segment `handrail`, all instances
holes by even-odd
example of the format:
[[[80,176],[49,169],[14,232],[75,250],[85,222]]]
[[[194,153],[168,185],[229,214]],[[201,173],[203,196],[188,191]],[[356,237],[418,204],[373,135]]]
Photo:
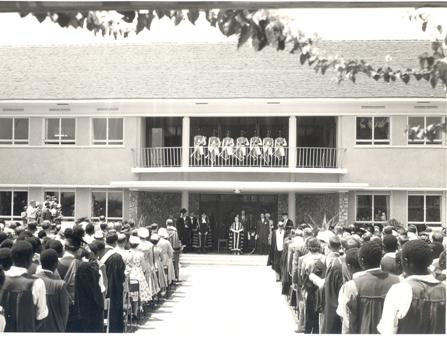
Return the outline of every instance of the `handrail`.
[[[344,150],[346,149],[341,148],[327,147],[297,147],[297,168],[340,168]]]

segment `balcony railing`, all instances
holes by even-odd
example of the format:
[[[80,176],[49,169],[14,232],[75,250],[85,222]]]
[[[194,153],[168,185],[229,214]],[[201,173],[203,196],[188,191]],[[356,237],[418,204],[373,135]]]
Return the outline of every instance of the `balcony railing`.
[[[249,149],[247,148],[244,155],[234,149],[228,153],[220,149],[213,154],[205,147],[201,150],[195,150],[195,148],[191,147],[189,157],[189,165],[192,167],[288,167],[288,148],[284,148],[281,157],[280,153],[275,153],[274,149],[269,153],[265,153],[261,150],[259,155],[251,155]]]
[[[137,151],[136,155],[137,167],[147,168],[158,167],[177,167],[181,166],[181,161],[182,147],[150,147],[148,148],[143,148]]]
[[[232,153],[222,153],[222,149],[213,154],[205,147],[200,152],[191,147],[189,147],[189,167],[232,167],[275,168],[288,167],[289,163],[289,148],[284,148],[283,153],[267,153],[256,156],[251,155],[248,148],[245,155],[242,155],[233,150]],[[341,167],[342,159],[345,149],[340,148],[318,147],[297,147],[297,168],[337,168]],[[140,168],[173,167],[180,167],[182,164],[182,147],[149,147],[136,150],[136,166]]]
[[[340,167],[343,155],[344,149],[340,148],[320,147],[297,147],[297,168],[335,168]]]

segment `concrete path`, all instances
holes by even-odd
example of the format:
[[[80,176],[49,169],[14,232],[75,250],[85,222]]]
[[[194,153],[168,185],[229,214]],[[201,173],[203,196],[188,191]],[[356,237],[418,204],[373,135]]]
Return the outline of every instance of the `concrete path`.
[[[148,321],[135,332],[141,338],[146,335],[148,338],[159,337],[166,342],[178,339],[185,341],[232,339],[238,341],[250,341],[269,338],[284,338],[288,340],[296,339],[298,335],[294,333],[296,326],[292,313],[280,291],[280,283],[275,282],[275,276],[270,267],[249,265],[221,265],[202,265],[194,263],[182,266],[181,273],[182,283],[171,297],[167,300],[153,313]],[[261,263],[265,265],[264,258]]]

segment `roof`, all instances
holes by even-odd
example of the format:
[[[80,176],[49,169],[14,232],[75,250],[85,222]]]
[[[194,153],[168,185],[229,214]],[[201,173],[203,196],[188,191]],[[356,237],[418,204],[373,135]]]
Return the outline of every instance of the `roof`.
[[[360,74],[356,83],[344,80],[339,86],[335,79],[335,73],[329,70],[326,75],[316,74],[310,66],[300,64],[298,55],[268,47],[257,53],[247,44],[238,51],[234,43],[204,44],[152,43],[143,45],[119,44],[97,45],[33,46],[12,46],[0,47],[0,98],[16,100],[23,99],[109,99],[204,98],[301,98],[324,97],[330,98],[371,97],[446,97],[442,85],[433,90],[428,82],[412,80],[406,85],[400,81],[389,83],[372,80]],[[336,55],[351,58],[363,59],[375,66],[384,66],[387,54],[393,58],[389,65],[395,69],[419,66],[417,57],[421,52],[430,51],[430,43],[423,41],[324,41],[319,43],[319,48],[327,55]]]

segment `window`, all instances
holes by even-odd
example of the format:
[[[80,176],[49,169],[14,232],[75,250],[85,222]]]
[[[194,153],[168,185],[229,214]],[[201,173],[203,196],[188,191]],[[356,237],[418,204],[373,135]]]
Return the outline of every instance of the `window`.
[[[382,223],[388,220],[389,216],[389,195],[357,195],[357,207],[356,220],[357,222],[374,223],[378,222]]]
[[[20,220],[22,212],[24,212],[28,202],[28,191],[0,191],[0,217],[5,219],[14,220]]]
[[[61,212],[64,219],[74,219],[75,215],[75,191],[56,191],[48,190],[50,191],[45,191],[44,195],[44,199],[47,199],[49,197],[54,200],[61,205]]]
[[[0,118],[0,144],[29,144],[29,118]]]
[[[119,145],[123,144],[123,118],[93,118],[93,144],[98,145]]]
[[[442,144],[441,130],[437,130],[433,131],[433,135],[429,137],[418,136],[415,132],[410,129],[413,127],[417,127],[424,131],[432,125],[441,124],[442,122],[442,116],[419,116],[415,117],[408,117],[408,127],[410,128],[408,132],[408,144]]]
[[[45,144],[59,144],[57,145],[66,144],[75,144],[75,140],[76,120],[73,118],[51,118],[46,120],[46,127]]]
[[[123,213],[123,191],[93,191],[92,194],[92,217],[97,218],[101,216],[105,216],[107,220],[118,220],[122,219]]]
[[[414,194],[416,195],[408,195],[408,224],[414,224],[420,229],[424,229],[426,225],[437,226],[441,225],[441,195]]]
[[[357,117],[356,122],[356,143],[359,145],[384,145],[390,143],[390,122],[389,117],[381,117],[374,116],[370,117]]]

